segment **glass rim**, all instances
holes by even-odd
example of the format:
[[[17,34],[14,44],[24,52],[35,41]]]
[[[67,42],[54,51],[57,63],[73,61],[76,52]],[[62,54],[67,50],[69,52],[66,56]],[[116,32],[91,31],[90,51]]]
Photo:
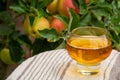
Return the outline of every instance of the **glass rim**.
[[[73,38],[79,37],[79,38],[88,38],[88,37],[86,37],[86,35],[79,35],[79,34],[74,34],[74,32],[80,29],[84,28],[84,29],[93,28],[93,29],[96,29],[101,31],[101,35],[95,36],[94,35],[93,36],[92,35],[90,36],[88,34],[89,38],[92,38],[95,39],[95,38],[103,38],[106,39],[107,38],[110,42],[109,42],[109,45],[106,46],[102,48],[104,48],[110,46],[112,44],[110,38],[106,36],[108,35],[107,29],[101,28],[101,27],[95,27],[95,26],[78,27],[74,29],[71,31],[70,36],[72,36],[73,35]],[[70,45],[72,48],[73,46],[67,40],[69,40],[69,37],[67,38],[67,40],[66,40],[68,45]],[[76,47],[76,48],[82,49],[80,47]],[[90,48],[86,48],[86,49],[90,49]],[[104,32],[103,34],[102,32]],[[96,47],[95,49],[97,49]],[[106,38],[103,37],[106,37]],[[75,46],[74,46],[75,47]]]
[[[89,28],[87,29],[91,28],[100,30],[104,30],[104,32],[106,32],[108,31],[104,28],[93,26],[86,26],[82,27],[79,27],[75,28],[70,32],[72,33],[78,29],[82,28],[86,29]]]

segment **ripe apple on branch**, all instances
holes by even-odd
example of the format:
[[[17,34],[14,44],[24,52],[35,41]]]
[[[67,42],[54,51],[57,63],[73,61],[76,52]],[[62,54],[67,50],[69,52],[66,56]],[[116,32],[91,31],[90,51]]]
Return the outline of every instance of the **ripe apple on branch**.
[[[47,7],[48,12],[52,14],[59,13],[61,15],[65,15],[63,16],[69,17],[68,8],[69,8],[73,9],[78,15],[80,13],[80,9],[74,5],[73,1],[75,0],[53,0]],[[89,0],[85,0],[85,3],[88,4],[89,2]]]
[[[60,33],[64,30],[65,30],[67,26],[63,23],[65,22],[63,22],[59,19],[54,17],[52,21],[50,23],[50,27],[55,29],[58,33]]]

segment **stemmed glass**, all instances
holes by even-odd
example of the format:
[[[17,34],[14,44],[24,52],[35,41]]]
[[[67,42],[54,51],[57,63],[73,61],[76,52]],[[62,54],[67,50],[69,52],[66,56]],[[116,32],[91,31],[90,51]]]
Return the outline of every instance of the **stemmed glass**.
[[[70,57],[77,62],[77,64],[79,68],[78,72],[84,75],[93,75],[98,73],[99,72],[100,64],[103,60],[104,60],[110,55],[112,48],[111,42],[108,34],[107,30],[103,28],[96,27],[90,26],[86,26],[88,27],[79,27],[73,30],[72,31],[68,37],[66,41],[66,48]]]

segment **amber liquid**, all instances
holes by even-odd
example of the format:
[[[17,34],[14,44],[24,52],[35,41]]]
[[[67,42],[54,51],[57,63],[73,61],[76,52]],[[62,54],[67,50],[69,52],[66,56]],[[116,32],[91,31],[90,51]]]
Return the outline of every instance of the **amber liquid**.
[[[90,66],[98,64],[105,59],[110,55],[112,49],[111,44],[111,42],[105,38],[104,37],[88,36],[85,36],[78,38],[79,37],[75,38],[71,38],[67,40],[66,48],[68,52],[71,57],[72,58],[77,61],[77,63],[81,64],[82,65]]]

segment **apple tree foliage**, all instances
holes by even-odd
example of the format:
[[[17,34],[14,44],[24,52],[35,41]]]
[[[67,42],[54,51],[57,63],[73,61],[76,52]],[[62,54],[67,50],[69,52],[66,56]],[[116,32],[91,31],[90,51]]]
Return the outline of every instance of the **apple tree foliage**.
[[[119,50],[120,52],[120,0],[89,0],[89,3],[87,4],[86,5],[85,0],[73,0],[74,5],[80,9],[80,13],[77,14],[74,10],[70,9],[68,9],[70,17],[63,16],[58,13],[54,14],[49,14],[46,9],[47,5],[51,3],[54,0],[12,0],[13,2],[12,4],[8,6],[8,9],[15,12],[18,15],[16,16],[22,15],[29,14],[27,13],[33,14],[36,16],[41,17],[43,16],[47,18],[48,17],[53,15],[63,21],[67,26],[67,28],[60,34],[57,33],[55,29],[45,29],[38,32],[41,34],[42,38],[35,39],[34,42],[31,42],[31,41],[27,35],[21,32],[16,30],[16,26],[13,21],[9,13],[4,8],[1,8],[0,17],[0,50],[4,48],[4,47],[8,47],[10,49],[12,60],[16,62],[19,62],[24,59],[23,56],[26,52],[23,48],[22,46],[27,46],[31,51],[33,56],[34,55],[44,51],[62,48],[65,48],[65,40],[68,34],[75,28],[83,26],[92,26],[101,27],[107,29],[108,32],[112,41],[113,48]],[[8,0],[2,0],[4,3]],[[32,23],[32,17],[31,19],[31,25]]]

